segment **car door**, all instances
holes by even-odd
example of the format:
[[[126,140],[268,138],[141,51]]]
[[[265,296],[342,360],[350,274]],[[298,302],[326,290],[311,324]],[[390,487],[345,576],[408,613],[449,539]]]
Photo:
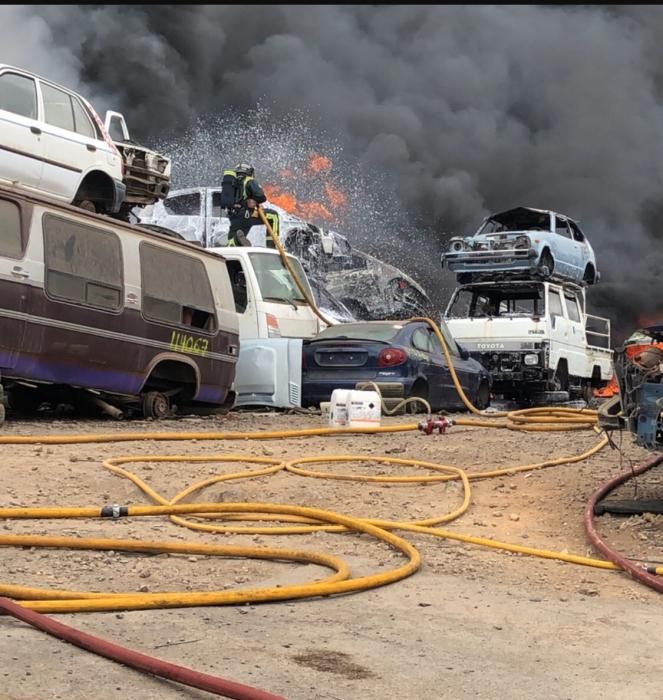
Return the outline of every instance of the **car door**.
[[[416,361],[416,368],[415,379],[417,375],[425,377],[428,385],[428,400],[435,404],[437,403],[441,392],[443,391],[442,386],[443,373],[440,364],[433,361],[427,328],[423,326],[419,326],[413,331],[410,342],[411,348],[409,352],[410,356]]]
[[[555,265],[559,272],[571,277],[577,277],[580,265],[579,258],[579,251],[576,243],[573,239],[572,233],[567,218],[555,215],[555,228],[556,232],[555,243],[557,250],[557,254],[553,253],[555,257]]]
[[[5,70],[0,76],[0,178],[6,180],[20,183],[30,188],[38,188],[42,174],[43,164],[42,141],[42,125],[39,119],[39,105],[36,81],[31,77]]]
[[[550,336],[555,354],[551,354],[551,369],[556,369],[560,353],[564,356],[568,357],[570,342],[569,335],[570,331],[568,319],[566,315],[562,301],[561,289],[549,286],[547,303],[551,326]]]
[[[460,406],[464,405],[454,384],[447,361],[436,334],[430,328],[429,336],[433,361],[441,367],[441,379],[442,395],[439,405],[446,407]],[[444,337],[459,381],[463,389],[472,401],[472,376],[474,372],[467,361],[461,358],[459,349],[445,323],[441,319],[440,330]]]
[[[221,198],[222,193],[220,189],[215,189],[209,188],[207,191],[207,204],[205,220],[205,247],[222,246],[226,244],[230,225],[229,220],[222,215]]]
[[[161,204],[165,215],[156,222],[179,233],[188,240],[204,243],[205,237],[204,200],[201,196],[201,192],[198,188],[179,192],[162,200]]]
[[[590,262],[590,252],[584,235],[576,223],[569,219],[568,221],[571,228],[573,239],[576,246],[580,268],[583,272],[588,262]]]
[[[105,144],[97,138],[96,131],[79,100],[68,93],[44,81],[39,81],[39,85],[43,107],[43,133],[42,138],[44,165],[40,186],[42,190],[70,202],[74,199],[83,175],[96,165],[105,162]],[[103,154],[97,150],[98,146],[104,150]]]

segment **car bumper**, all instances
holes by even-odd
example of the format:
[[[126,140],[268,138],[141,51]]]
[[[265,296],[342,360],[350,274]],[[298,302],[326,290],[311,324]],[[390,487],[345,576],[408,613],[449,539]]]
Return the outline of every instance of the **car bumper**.
[[[109,205],[109,213],[116,213],[119,211],[122,204],[125,200],[126,194],[126,186],[121,180],[113,180],[113,190],[112,199]]]
[[[361,380],[355,379],[322,381],[318,380],[308,383],[304,379],[302,387],[302,407],[317,406],[322,402],[329,401],[334,389],[354,390],[358,387],[366,384],[368,380]],[[403,399],[409,392],[413,383],[412,379],[394,380],[386,382],[374,381],[384,399]],[[365,386],[364,390],[373,390],[372,386]]]
[[[532,249],[507,249],[503,250],[467,251],[445,253],[442,257],[442,263],[446,262],[451,272],[476,272],[492,270],[534,270],[538,261],[538,256],[536,251]]]

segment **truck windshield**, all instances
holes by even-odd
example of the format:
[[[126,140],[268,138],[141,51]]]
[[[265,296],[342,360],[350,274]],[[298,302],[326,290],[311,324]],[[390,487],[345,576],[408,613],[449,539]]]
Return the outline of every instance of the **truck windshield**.
[[[529,285],[510,288],[502,286],[498,289],[478,288],[462,288],[456,291],[447,311],[447,318],[523,317],[536,317],[543,316],[545,307],[543,285]]]
[[[268,301],[292,304],[306,304],[306,300],[292,279],[288,270],[284,267],[279,255],[275,255],[267,253],[250,253],[249,255],[256,276],[263,300]],[[293,257],[289,257],[290,262],[308,294],[312,296],[310,286],[299,261]]]

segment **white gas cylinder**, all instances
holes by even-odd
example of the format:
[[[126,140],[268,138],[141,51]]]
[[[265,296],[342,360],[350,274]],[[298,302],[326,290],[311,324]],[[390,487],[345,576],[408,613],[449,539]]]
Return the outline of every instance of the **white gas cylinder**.
[[[349,390],[341,389],[334,389],[331,395],[329,413],[329,423],[330,427],[345,427],[347,423],[347,397],[350,392]]]
[[[381,403],[379,394],[374,391],[367,391],[351,390],[347,392],[346,404],[347,408],[347,427],[359,428],[364,427],[375,427],[380,425],[381,417]]]

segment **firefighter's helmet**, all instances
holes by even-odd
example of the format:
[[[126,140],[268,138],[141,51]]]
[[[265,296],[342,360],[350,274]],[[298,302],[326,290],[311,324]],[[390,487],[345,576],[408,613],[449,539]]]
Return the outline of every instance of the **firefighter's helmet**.
[[[234,168],[235,172],[239,175],[245,175],[253,178],[255,170],[254,167],[248,164],[244,163],[239,163]]]

